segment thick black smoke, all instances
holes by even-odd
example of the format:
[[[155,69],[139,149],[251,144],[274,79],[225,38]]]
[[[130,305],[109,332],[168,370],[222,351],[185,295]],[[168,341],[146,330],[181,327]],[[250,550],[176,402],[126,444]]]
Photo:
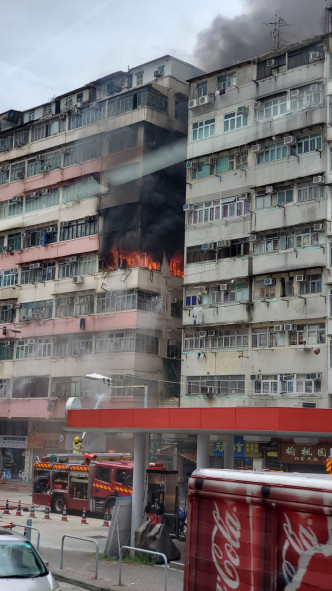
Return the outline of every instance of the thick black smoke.
[[[212,71],[273,50],[275,43],[273,32],[274,26],[266,23],[271,23],[281,18],[290,26],[280,27],[280,48],[297,41],[312,37],[321,33],[327,32],[327,16],[324,9],[331,4],[325,0],[246,0],[247,6],[246,13],[231,19],[219,15],[215,18],[210,27],[199,34],[194,52],[195,61],[203,70]]]

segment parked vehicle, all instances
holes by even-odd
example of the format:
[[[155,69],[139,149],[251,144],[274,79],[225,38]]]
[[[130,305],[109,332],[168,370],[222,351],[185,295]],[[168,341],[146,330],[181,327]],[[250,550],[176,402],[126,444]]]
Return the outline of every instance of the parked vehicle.
[[[6,591],[60,591],[60,587],[52,575],[41,557],[27,538],[11,530],[0,528],[0,588]]]
[[[56,455],[57,454],[46,456],[33,463],[33,491],[32,500],[33,504],[50,505],[53,512],[62,513],[65,506],[69,510],[85,510],[103,515],[107,512],[110,518],[117,497],[127,497],[132,495],[133,464],[130,454],[111,453],[103,454],[90,454],[86,453],[72,456]]]
[[[184,591],[240,591],[244,589],[255,591],[314,591],[332,590],[332,480],[331,475],[283,473],[279,472],[200,469],[193,472],[189,482]]]

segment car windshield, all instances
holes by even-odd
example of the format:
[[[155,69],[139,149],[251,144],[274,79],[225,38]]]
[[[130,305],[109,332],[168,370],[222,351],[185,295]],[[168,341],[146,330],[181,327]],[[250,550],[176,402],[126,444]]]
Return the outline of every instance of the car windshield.
[[[28,541],[2,541],[0,544],[0,578],[8,578],[17,577],[21,578],[28,577],[36,577],[46,575],[48,572],[43,562],[37,553]]]

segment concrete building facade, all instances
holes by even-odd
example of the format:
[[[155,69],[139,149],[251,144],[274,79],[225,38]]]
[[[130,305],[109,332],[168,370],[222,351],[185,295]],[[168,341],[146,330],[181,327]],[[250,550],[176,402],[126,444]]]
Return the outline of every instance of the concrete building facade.
[[[65,403],[73,395],[96,405],[104,389],[84,378],[87,373],[95,372],[112,376],[114,388],[111,394],[111,405],[143,406],[143,390],[136,385],[148,385],[145,405],[158,406],[179,395],[182,300],[183,242],[182,236],[187,122],[188,79],[202,72],[191,65],[167,55],[124,72],[119,71],[23,112],[13,110],[0,115],[0,435],[13,437],[0,442],[6,460],[2,466],[7,469],[15,455],[13,448],[26,450],[25,469],[29,464],[29,454],[68,448],[68,440],[61,430],[65,425]],[[19,468],[24,469],[21,457]]]
[[[332,107],[331,36],[322,35],[303,42],[190,80],[186,203],[184,297],[181,406],[266,406],[331,408],[331,356],[330,352],[332,276],[331,243],[331,173]]]

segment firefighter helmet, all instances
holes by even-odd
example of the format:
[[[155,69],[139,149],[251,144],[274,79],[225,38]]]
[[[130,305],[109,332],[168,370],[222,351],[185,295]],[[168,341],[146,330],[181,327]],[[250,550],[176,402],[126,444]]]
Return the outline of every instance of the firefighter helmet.
[[[76,443],[80,442],[80,438],[81,437],[77,436],[74,438],[74,442]]]

